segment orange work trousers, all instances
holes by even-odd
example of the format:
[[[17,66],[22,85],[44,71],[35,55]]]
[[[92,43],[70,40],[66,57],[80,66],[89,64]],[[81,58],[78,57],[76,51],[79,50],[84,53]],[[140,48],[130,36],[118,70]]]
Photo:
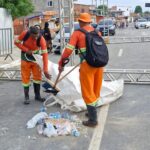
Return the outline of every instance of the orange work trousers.
[[[82,96],[87,106],[88,105],[95,105],[97,101],[97,100],[100,96],[100,91],[102,86],[103,74],[103,68],[96,68],[91,66],[85,61],[81,63],[80,68],[80,80]]]
[[[22,83],[24,87],[26,87],[30,86],[30,77],[32,73],[33,78],[33,82],[36,83],[40,83],[42,78],[41,69],[38,64],[37,64],[33,62],[23,61],[22,59],[21,64],[21,69]]]

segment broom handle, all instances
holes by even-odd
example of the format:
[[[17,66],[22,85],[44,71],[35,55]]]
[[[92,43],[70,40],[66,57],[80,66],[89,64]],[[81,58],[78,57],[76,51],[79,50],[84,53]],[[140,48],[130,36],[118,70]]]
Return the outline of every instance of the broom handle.
[[[80,65],[80,63],[78,64],[69,71],[62,77],[57,81],[57,83],[61,81],[62,80],[75,69]]]
[[[57,84],[59,79],[62,72],[63,71],[60,71],[57,77],[53,87],[55,90],[55,88]],[[66,58],[62,60],[62,67],[63,67],[69,62],[69,58]]]
[[[59,73],[54,84],[53,88],[55,89],[60,77],[61,73],[60,71]]]

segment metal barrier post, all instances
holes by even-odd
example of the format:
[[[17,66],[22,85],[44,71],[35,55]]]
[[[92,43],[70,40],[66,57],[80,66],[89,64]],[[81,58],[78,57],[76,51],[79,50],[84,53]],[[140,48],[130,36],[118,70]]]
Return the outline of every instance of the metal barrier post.
[[[6,56],[4,60],[5,60],[9,57],[13,60],[14,60],[11,55],[12,53],[12,29],[10,28],[4,28],[0,29],[0,58],[2,56]]]

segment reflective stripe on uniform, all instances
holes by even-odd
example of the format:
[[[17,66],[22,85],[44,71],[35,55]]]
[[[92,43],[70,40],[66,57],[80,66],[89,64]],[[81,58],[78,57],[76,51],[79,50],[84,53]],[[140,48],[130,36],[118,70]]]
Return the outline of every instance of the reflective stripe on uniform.
[[[33,80],[33,83],[40,84],[42,82],[39,80]]]
[[[82,53],[86,52],[86,48],[81,48],[80,47],[79,52]]]
[[[95,102],[87,104],[87,105],[94,106],[94,108],[97,104],[98,100],[95,101]]]
[[[33,53],[36,54],[42,54],[47,53],[47,49],[43,50],[34,50]]]
[[[28,84],[23,83],[21,84],[25,87],[29,87],[31,85],[30,81]]]
[[[40,50],[34,50],[33,53],[35,54],[39,54],[40,52]]]
[[[23,41],[18,40],[14,41],[17,43],[21,43]]]
[[[66,47],[67,49],[74,50],[75,46],[71,45],[72,44],[67,44]]]
[[[47,49],[43,50],[41,50],[41,54],[47,53]]]

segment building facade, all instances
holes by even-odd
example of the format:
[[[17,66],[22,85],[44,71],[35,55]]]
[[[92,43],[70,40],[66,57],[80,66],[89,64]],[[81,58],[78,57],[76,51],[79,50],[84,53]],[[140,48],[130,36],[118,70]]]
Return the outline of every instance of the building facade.
[[[58,8],[58,0],[32,0],[33,3],[35,7],[35,10],[33,11],[37,12],[50,11],[56,11]]]

